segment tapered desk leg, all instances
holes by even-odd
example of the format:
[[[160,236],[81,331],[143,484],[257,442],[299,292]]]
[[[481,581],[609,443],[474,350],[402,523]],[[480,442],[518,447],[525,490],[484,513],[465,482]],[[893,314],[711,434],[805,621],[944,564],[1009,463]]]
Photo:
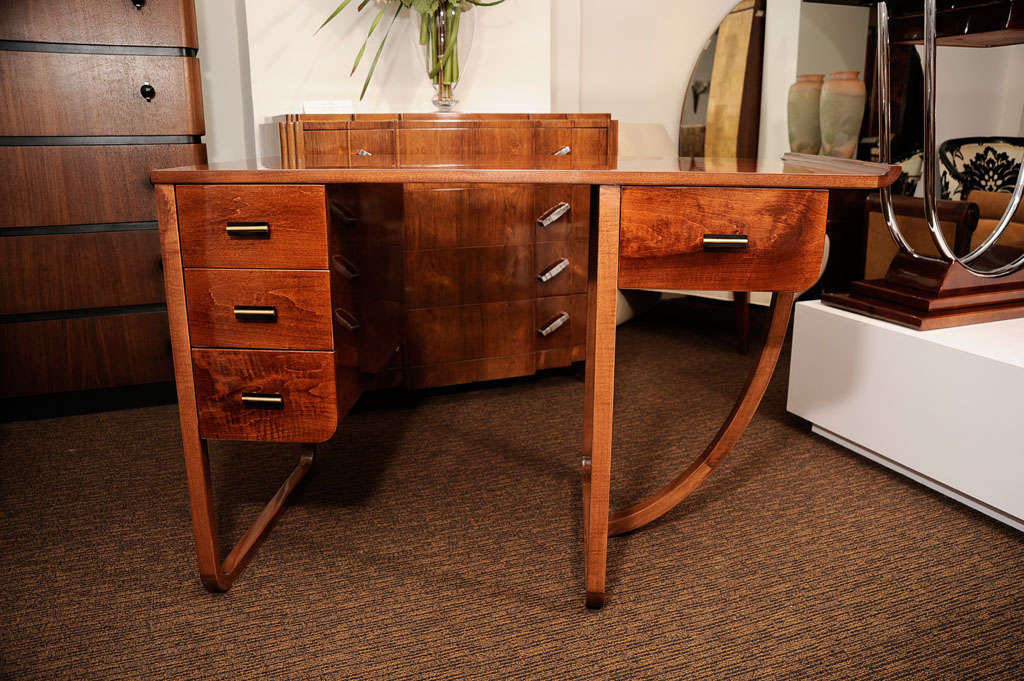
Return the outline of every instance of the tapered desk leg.
[[[584,506],[585,572],[586,604],[588,608],[600,608],[604,603],[605,589],[611,462],[618,267],[618,250],[620,215],[620,186],[601,186],[595,192],[596,205],[592,206],[591,215],[596,217],[591,230],[591,248],[588,277],[588,309],[585,411],[584,416],[584,457],[582,469]]]
[[[156,185],[156,196],[163,256],[167,308],[175,372],[175,377],[192,516],[201,578],[204,585],[213,592],[227,590],[243,570],[283,510],[287,498],[311,467],[315,456],[315,445],[307,445],[296,467],[226,558],[221,562],[218,544],[207,444],[200,436],[196,403],[185,298],[184,277],[181,260],[174,186]]]

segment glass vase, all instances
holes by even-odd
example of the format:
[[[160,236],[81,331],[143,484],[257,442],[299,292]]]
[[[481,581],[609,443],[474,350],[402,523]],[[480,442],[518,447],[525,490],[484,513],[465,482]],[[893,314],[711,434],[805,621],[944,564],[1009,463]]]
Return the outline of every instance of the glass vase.
[[[419,42],[423,49],[426,70],[434,89],[433,103],[439,111],[453,111],[456,105],[455,90],[471,47],[474,30],[473,14],[462,8],[472,6],[467,3],[442,1],[437,10],[421,17]]]

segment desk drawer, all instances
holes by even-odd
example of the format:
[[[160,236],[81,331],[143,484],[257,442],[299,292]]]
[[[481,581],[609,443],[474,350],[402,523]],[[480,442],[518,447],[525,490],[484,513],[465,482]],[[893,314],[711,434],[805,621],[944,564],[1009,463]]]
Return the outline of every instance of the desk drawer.
[[[512,246],[476,248],[453,248],[410,251],[405,252],[405,302],[409,309],[425,308],[529,299],[534,297],[536,277],[533,246]]]
[[[533,242],[537,216],[534,211],[534,186],[525,184],[406,184],[404,194],[405,250],[445,248],[527,245]]]
[[[332,320],[330,274],[325,271],[204,269],[186,269],[185,276],[188,320],[191,342],[194,347],[210,347],[327,350],[332,349]]]
[[[193,349],[192,353],[200,433],[202,437],[216,439],[316,443],[325,441],[333,435],[337,427],[338,401],[333,353],[327,352],[309,352]]]
[[[410,310],[406,316],[405,356],[407,366],[417,366],[429,364],[525,354],[533,351],[536,331],[534,327],[535,307],[533,300],[516,301],[429,309]]]
[[[620,288],[651,288],[754,291],[799,291],[811,286],[819,275],[824,246],[828,193],[823,191],[759,188],[683,188],[625,187],[622,191],[620,240],[619,284]]]
[[[288,185],[183,185],[176,188],[182,260],[185,267],[265,268],[328,269],[326,197],[324,186]]]

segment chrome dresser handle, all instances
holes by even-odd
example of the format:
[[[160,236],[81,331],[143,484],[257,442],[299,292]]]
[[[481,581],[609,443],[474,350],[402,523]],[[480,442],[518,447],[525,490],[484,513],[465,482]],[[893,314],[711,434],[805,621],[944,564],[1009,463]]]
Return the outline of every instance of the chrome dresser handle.
[[[564,201],[558,203],[543,214],[537,219],[537,225],[543,228],[547,227],[565,215],[571,208],[570,204]]]
[[[569,266],[570,262],[568,258],[562,258],[556,263],[550,266],[540,273],[539,273],[537,277],[540,282],[544,283],[552,279],[562,272]]]
[[[553,333],[563,326],[570,318],[569,313],[563,311],[558,316],[543,327],[537,330],[540,336],[546,337]]]

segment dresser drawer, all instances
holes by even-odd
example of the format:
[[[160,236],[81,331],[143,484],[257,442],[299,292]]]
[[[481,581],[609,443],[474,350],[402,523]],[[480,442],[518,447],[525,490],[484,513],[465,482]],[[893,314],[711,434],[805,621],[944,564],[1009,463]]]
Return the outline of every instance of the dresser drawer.
[[[0,314],[12,314],[152,304],[164,302],[164,285],[161,264],[159,234],[156,229],[140,230],[0,237],[0,271],[4,280],[0,290]]]
[[[333,354],[328,352],[269,351],[194,349],[192,355],[200,433],[202,437],[215,439],[315,443],[327,441],[337,429],[338,401]]]
[[[561,185],[543,184],[534,186],[533,209],[535,228],[535,241],[539,243],[549,241],[563,241],[567,239],[587,239],[589,235],[590,191],[589,185]]]
[[[110,55],[8,51],[0,51],[0,82],[4,83],[5,104],[0,111],[0,135],[11,136],[189,135],[200,135],[205,132],[199,63],[197,58],[171,56]],[[143,86],[148,83],[153,94],[148,101],[144,96]]]
[[[527,120],[510,121],[421,121],[403,122],[399,124],[399,163],[401,167],[530,168],[534,153],[532,124]]]
[[[515,355],[532,352],[536,330],[534,324],[534,300],[517,301],[414,310],[408,312],[406,318],[405,358],[407,366]]]
[[[201,144],[149,145],[0,146],[0,227],[40,226],[151,221],[156,219],[153,187],[149,179],[151,169],[206,163],[206,147]]]
[[[328,269],[326,203],[324,187],[320,186],[290,185],[186,185],[177,187],[179,230],[183,264],[187,267],[208,267]]]
[[[146,46],[198,47],[195,12],[192,0],[162,0],[149,2],[137,9],[134,3],[128,1],[64,0],[58,3],[51,0],[8,0],[0,14],[0,40],[82,44]]]
[[[824,248],[828,195],[826,191],[778,189],[704,188],[661,188],[627,187],[622,189],[620,243],[619,284],[620,288],[658,288],[704,290],[767,291],[799,291],[810,287],[819,275]]]
[[[396,143],[393,123],[381,124],[352,122],[348,132],[348,166],[354,168],[391,168],[396,166]]]
[[[533,242],[537,216],[534,210],[534,186],[524,184],[475,184],[453,185],[408,184],[404,193],[405,219],[405,249],[410,250],[444,248],[527,245]]]
[[[453,248],[410,251],[405,252],[405,301],[409,309],[471,304],[528,299],[534,296],[536,277],[533,247],[526,245],[477,248]]]
[[[332,350],[332,306],[330,290],[330,274],[324,271],[203,269],[187,269],[184,273],[190,338],[193,347],[256,348],[277,349]]]
[[[535,315],[535,350],[542,351],[557,348],[567,348],[577,345],[586,345],[586,295],[575,295],[544,298],[536,300]]]
[[[576,127],[572,121],[540,121],[535,131],[534,143],[535,153],[534,162],[537,168],[552,169],[601,169],[609,167],[609,142],[607,127]]]

